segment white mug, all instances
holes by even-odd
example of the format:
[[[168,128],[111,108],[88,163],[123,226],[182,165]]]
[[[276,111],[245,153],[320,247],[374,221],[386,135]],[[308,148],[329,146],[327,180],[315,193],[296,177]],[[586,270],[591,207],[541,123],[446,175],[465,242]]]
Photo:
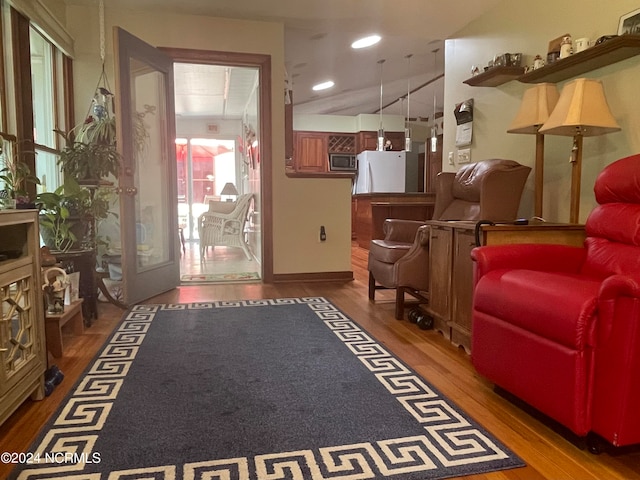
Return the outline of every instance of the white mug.
[[[584,50],[585,50],[591,46],[591,42],[589,38],[583,37],[585,38],[580,38],[575,40],[574,42],[575,48],[575,52],[580,52]]]

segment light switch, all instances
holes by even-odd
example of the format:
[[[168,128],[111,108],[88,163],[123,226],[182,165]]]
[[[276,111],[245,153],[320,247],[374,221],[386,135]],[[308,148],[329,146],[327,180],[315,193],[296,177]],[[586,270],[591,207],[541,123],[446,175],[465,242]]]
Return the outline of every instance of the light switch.
[[[469,163],[471,160],[471,152],[470,148],[466,148],[468,149],[461,149],[457,151],[457,163]]]

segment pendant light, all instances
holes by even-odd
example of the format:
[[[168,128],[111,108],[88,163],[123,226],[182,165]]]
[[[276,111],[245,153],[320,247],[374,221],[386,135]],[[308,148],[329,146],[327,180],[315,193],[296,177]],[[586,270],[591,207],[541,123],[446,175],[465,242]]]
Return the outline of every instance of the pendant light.
[[[382,59],[377,62],[380,66],[380,100],[379,117],[380,117],[378,133],[377,144],[377,151],[383,151],[385,142],[383,124],[383,115],[382,111],[383,107],[383,79],[382,75],[383,69],[383,65],[386,59]]]
[[[411,128],[409,127],[410,117],[410,66],[412,54],[409,54],[404,57],[407,58],[408,63],[407,84],[407,116],[405,124],[405,151],[410,152],[412,147],[411,132]]]
[[[437,150],[437,127],[435,115],[436,115],[436,95],[435,84],[433,87],[433,124],[431,130],[431,152],[436,154]],[[434,54],[434,76],[436,75],[437,67],[437,53],[440,49],[435,49],[431,52]]]

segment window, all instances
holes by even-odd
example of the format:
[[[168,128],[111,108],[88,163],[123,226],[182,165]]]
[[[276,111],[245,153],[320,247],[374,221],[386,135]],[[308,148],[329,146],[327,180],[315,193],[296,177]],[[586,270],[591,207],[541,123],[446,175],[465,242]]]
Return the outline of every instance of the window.
[[[29,31],[33,114],[33,126],[34,146],[36,153],[35,163],[36,165],[35,172],[41,183],[39,191],[54,191],[62,182],[62,176],[57,164],[56,151],[58,136],[54,131],[57,127],[58,102],[55,87],[59,83],[58,74],[61,70],[61,53],[57,52],[55,46],[47,41],[35,28],[31,27]]]
[[[72,119],[66,107],[70,105],[71,91],[71,60],[34,24],[22,13],[0,0],[0,134],[5,162],[9,159],[24,162],[43,184],[37,188],[34,184],[26,184],[26,190],[32,201],[37,191],[52,191],[62,183],[62,176],[57,164],[57,152],[62,140],[53,130],[66,130]],[[0,191],[5,187],[0,184]]]

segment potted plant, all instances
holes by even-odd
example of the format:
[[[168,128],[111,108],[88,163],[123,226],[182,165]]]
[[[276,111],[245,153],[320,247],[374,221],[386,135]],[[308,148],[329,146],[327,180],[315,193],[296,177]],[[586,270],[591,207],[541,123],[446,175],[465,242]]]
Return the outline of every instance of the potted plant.
[[[0,170],[0,180],[3,184],[3,188],[0,191],[0,197],[1,203],[8,207],[19,208],[35,208],[29,197],[27,190],[28,183],[39,185],[41,181],[31,171],[27,164],[11,154],[11,144],[6,140],[0,148],[0,155],[2,168]]]
[[[61,167],[64,174],[77,179],[79,183],[89,184],[93,184],[97,185],[112,174],[116,179],[119,175],[120,163],[120,155],[117,150],[115,144],[103,143],[97,143],[78,141],[72,134],[57,130],[55,131],[65,139],[66,144],[59,156],[58,163]]]

